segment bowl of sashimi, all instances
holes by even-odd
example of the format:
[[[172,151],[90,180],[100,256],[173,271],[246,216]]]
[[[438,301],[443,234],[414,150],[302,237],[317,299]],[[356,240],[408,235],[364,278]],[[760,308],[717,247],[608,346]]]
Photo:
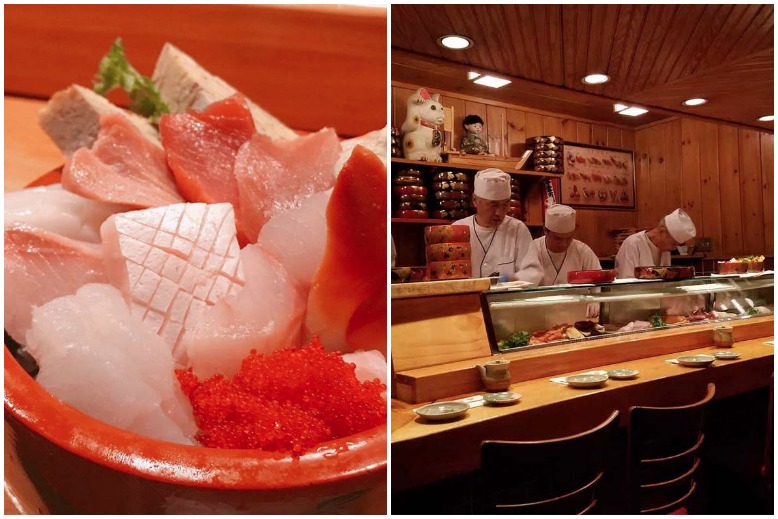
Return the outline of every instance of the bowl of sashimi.
[[[12,448],[43,500],[55,511],[97,513],[386,513],[386,179],[384,130],[342,142],[331,128],[300,137],[234,90],[215,92],[196,82],[208,72],[189,69],[172,78],[164,60],[193,60],[168,44],[156,64],[155,81],[168,106],[153,121],[121,110],[88,88],[73,86],[53,96],[41,114],[40,125],[63,151],[64,167],[40,180],[43,185],[5,194],[5,407]],[[204,92],[188,100],[174,97],[187,81]]]

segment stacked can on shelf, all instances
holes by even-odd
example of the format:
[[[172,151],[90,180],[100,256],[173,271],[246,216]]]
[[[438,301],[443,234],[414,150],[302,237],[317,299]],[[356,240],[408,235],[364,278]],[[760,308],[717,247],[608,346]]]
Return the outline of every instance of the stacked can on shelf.
[[[396,127],[391,127],[391,157],[396,158],[402,158],[403,154],[402,151],[402,138],[400,128]]]
[[[511,190],[510,207],[507,213],[507,215],[517,219],[522,219],[521,201],[520,182],[518,178],[512,177],[510,182],[511,186]]]
[[[526,144],[527,149],[533,150],[532,161],[534,171],[550,173],[564,173],[563,149],[564,142],[561,137],[553,136],[541,136],[528,138]]]
[[[456,220],[469,216],[471,213],[470,206],[471,179],[468,173],[456,171],[439,171],[432,174],[430,189],[430,218]]]
[[[429,280],[469,279],[472,272],[471,263],[470,228],[464,225],[440,225],[425,227],[425,234],[427,266],[428,271],[427,276]]]
[[[412,168],[408,168],[399,171],[393,174],[392,179],[392,199],[393,211],[392,216],[396,218],[421,219],[425,219],[429,218],[428,206],[427,201],[428,189],[425,185],[420,171]]]

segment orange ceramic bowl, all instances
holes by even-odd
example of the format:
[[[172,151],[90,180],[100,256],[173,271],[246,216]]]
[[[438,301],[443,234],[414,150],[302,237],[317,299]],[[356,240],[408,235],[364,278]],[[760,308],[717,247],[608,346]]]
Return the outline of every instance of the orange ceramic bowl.
[[[191,514],[197,513],[304,514],[322,513],[386,514],[386,425],[359,434],[323,444],[315,451],[297,459],[254,450],[216,449],[175,444],[142,436],[110,426],[78,411],[54,397],[25,372],[6,348],[4,360],[5,395],[6,441],[6,449],[12,449],[51,512],[116,514],[121,513],[152,514],[160,513]]]

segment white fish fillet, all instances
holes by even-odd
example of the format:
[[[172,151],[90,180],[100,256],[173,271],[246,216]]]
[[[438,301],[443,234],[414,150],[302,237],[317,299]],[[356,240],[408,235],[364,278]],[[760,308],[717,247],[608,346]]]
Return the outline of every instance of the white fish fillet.
[[[249,245],[242,250],[240,255],[245,275],[245,286],[235,295],[230,295],[205,310],[196,328],[187,332],[184,342],[193,371],[198,377],[203,378],[219,373],[227,377],[234,375],[240,367],[241,362],[253,348],[262,354],[268,354],[278,349],[299,344],[305,305],[304,293],[288,275],[282,265],[265,253],[260,245]]]
[[[303,287],[309,287],[324,254],[327,236],[326,209],[332,189],[312,195],[302,203],[300,207],[287,210],[274,217],[265,224],[260,232],[257,242],[268,253],[281,263],[289,274]]]
[[[27,331],[30,325],[33,308],[58,297],[75,293],[77,289],[88,283],[106,282],[103,260],[102,249],[99,245],[75,240],[47,231],[24,226],[19,226],[5,230],[4,237],[4,325],[6,330],[16,341],[23,343]]]
[[[23,224],[53,232],[72,239],[96,243],[100,242],[100,226],[110,215],[128,210],[126,206],[116,204],[94,201],[62,189],[61,184],[53,184],[48,186],[31,188],[5,193],[4,198],[4,228],[8,228]]]
[[[187,364],[180,343],[186,328],[194,325],[207,305],[212,305],[229,293],[233,293],[244,283],[235,226],[234,213],[230,203],[214,204],[191,203],[172,205],[118,214],[108,219],[101,228],[106,261],[106,270],[110,283],[121,290],[132,311],[165,340],[179,364]]]
[[[178,443],[193,444],[192,435],[197,431],[191,408],[175,377],[173,359],[163,340],[148,329],[139,318],[131,314],[118,290],[108,284],[89,284],[79,289],[75,295],[60,297],[34,310],[31,328],[26,337],[27,348],[37,361],[40,368],[37,381],[55,396],[88,415],[114,426],[150,437]]]

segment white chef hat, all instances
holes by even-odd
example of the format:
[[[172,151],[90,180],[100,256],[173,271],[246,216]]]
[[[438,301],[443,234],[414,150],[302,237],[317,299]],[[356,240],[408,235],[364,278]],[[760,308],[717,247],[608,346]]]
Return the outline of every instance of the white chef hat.
[[[551,206],[546,210],[545,221],[545,227],[550,231],[561,234],[566,234],[574,232],[576,227],[576,211],[567,205],[556,204]]]
[[[489,168],[477,172],[474,181],[474,194],[483,199],[500,201],[509,199],[511,196],[510,175],[497,168]]]
[[[679,208],[666,216],[665,217],[665,224],[671,236],[679,243],[683,243],[696,236],[696,228],[690,216],[683,210]]]

